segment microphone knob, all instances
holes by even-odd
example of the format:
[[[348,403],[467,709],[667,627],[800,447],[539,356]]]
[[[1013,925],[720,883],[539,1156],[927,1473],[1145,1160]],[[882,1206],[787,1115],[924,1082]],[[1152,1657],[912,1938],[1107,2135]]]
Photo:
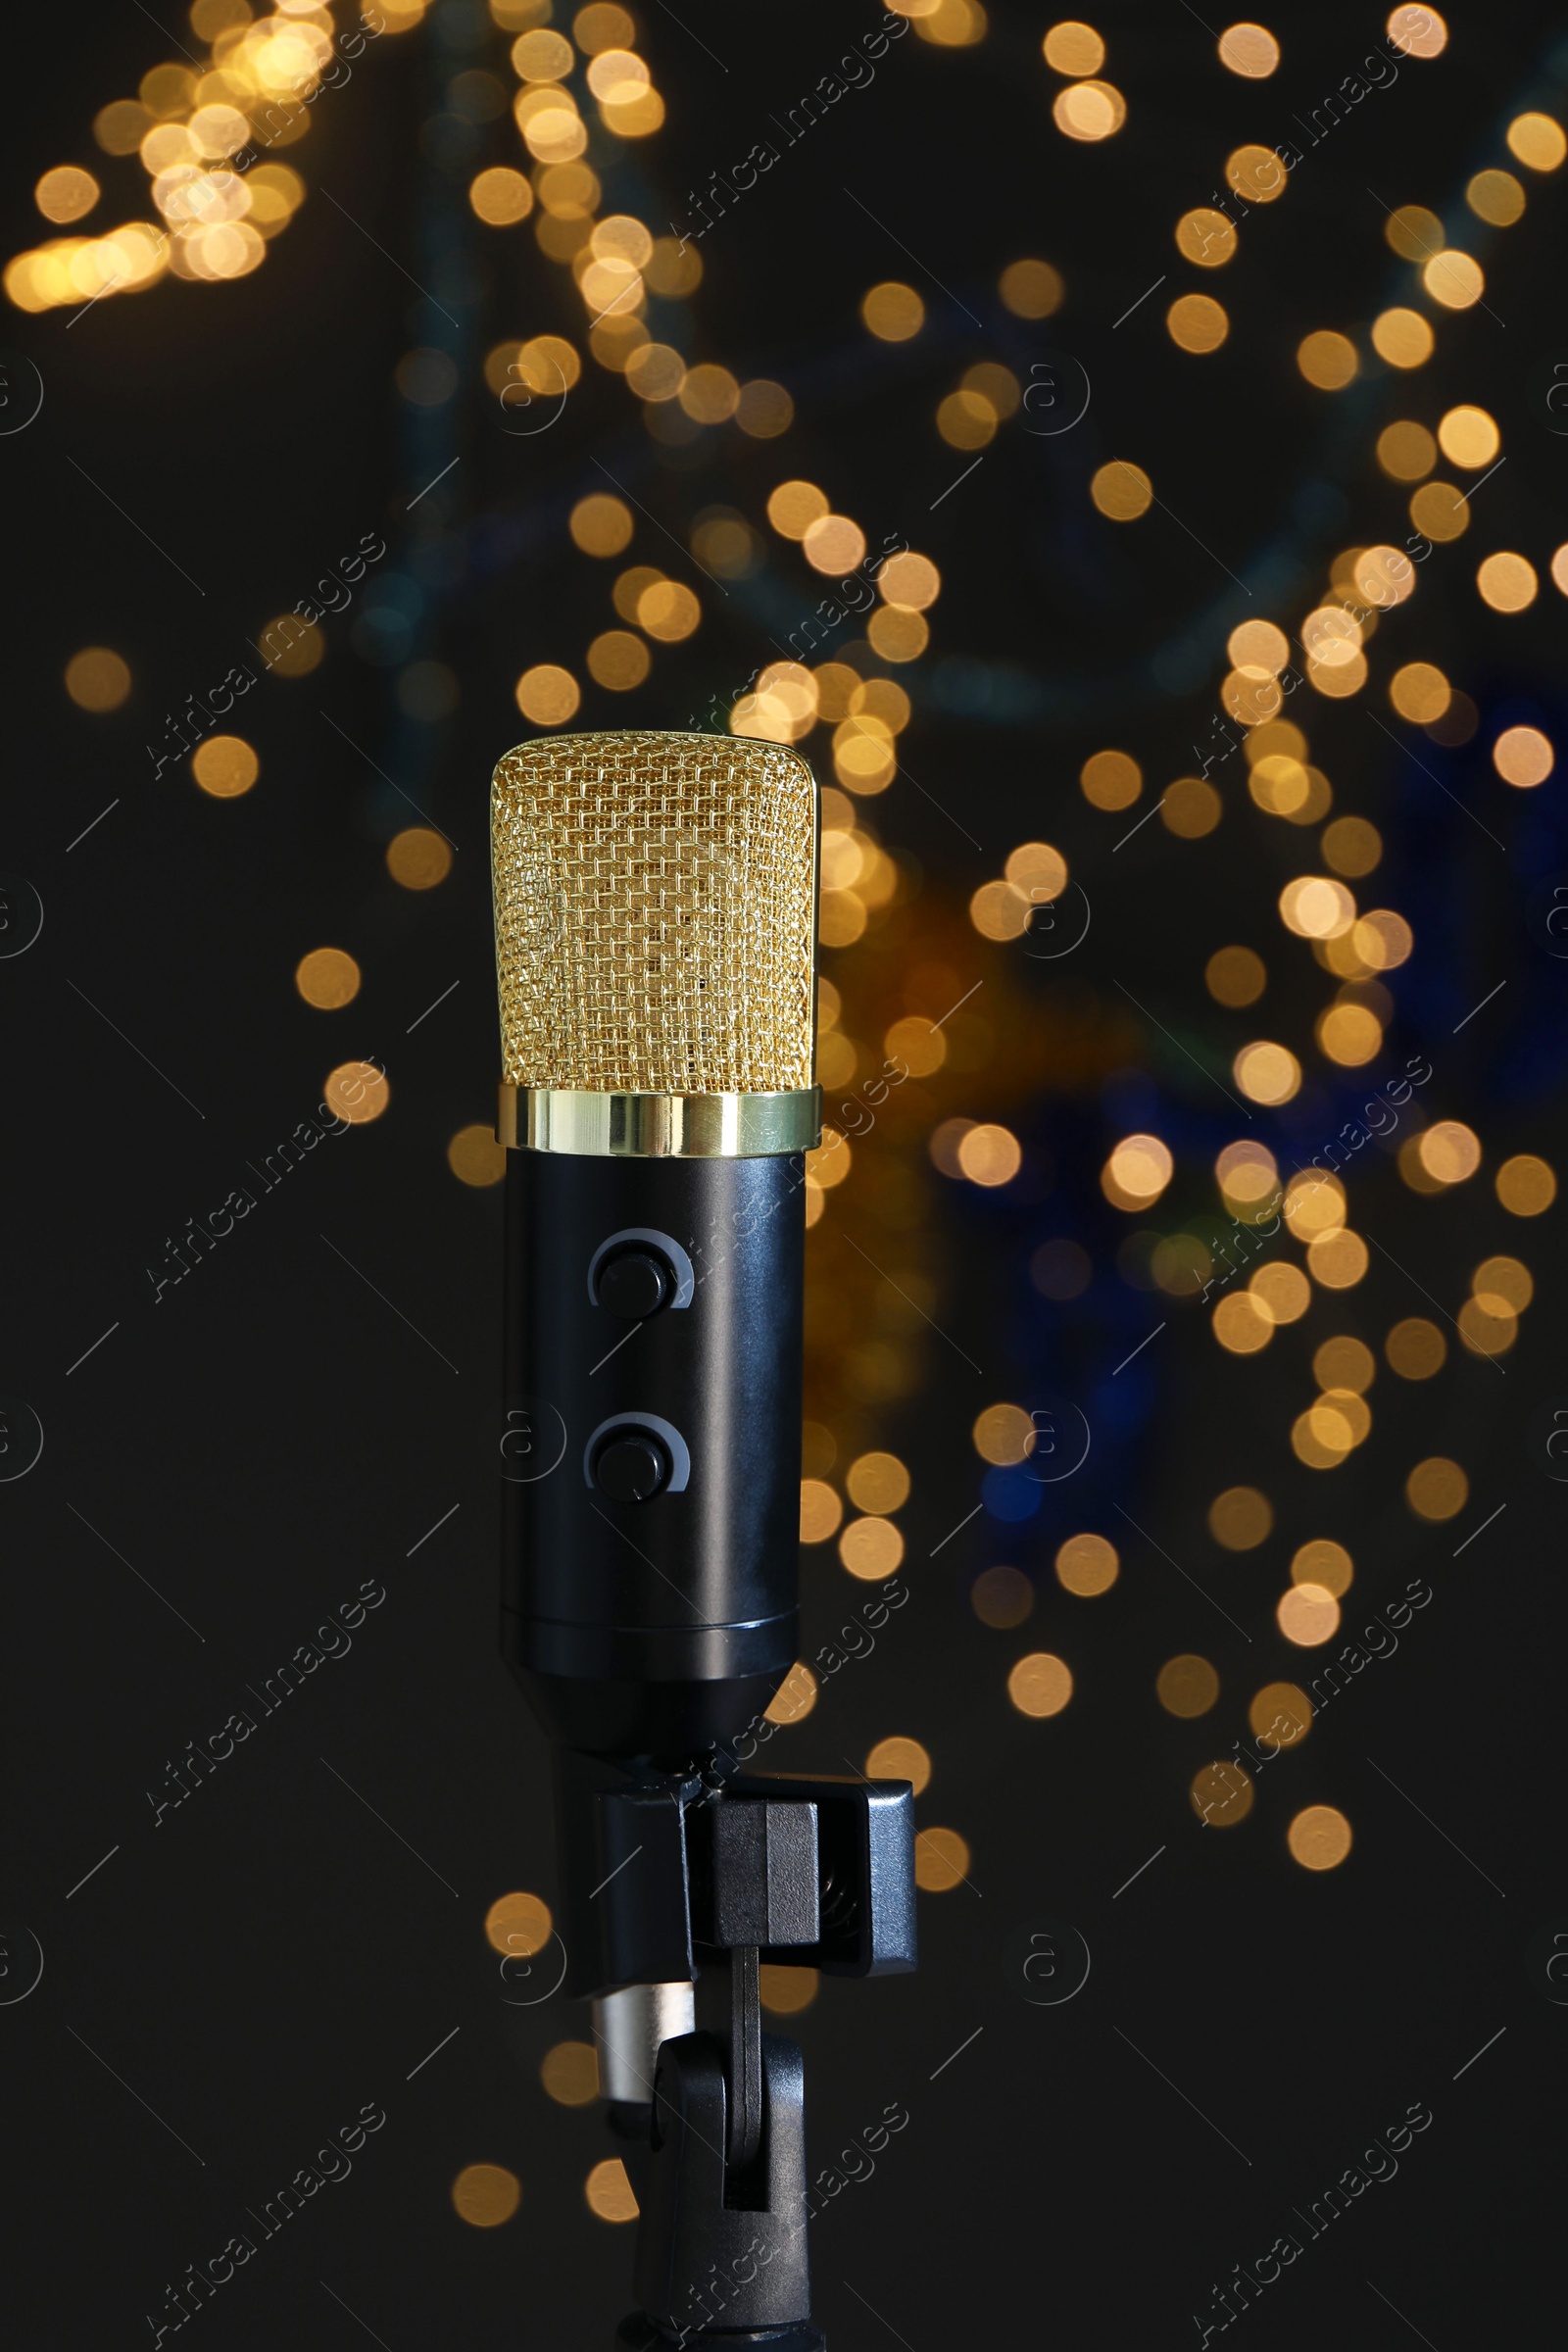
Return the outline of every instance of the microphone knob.
[[[645,1250],[633,1249],[612,1256],[601,1267],[597,1279],[598,1301],[614,1314],[630,1321],[644,1320],[664,1305],[674,1291],[668,1267],[658,1257]]]
[[[613,1435],[595,1456],[593,1470],[595,1486],[611,1499],[624,1503],[638,1503],[653,1497],[666,1485],[670,1474],[669,1457],[657,1438],[645,1430],[623,1429]]]

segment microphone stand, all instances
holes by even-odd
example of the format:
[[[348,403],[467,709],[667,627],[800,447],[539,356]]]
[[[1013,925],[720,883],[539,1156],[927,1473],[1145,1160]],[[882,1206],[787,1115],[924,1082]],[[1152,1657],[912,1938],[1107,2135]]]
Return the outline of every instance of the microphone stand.
[[[759,1975],[762,1961],[794,1963],[848,1977],[904,1973],[915,1965],[912,1791],[907,1782],[737,1774],[727,1754],[700,1772],[668,1773],[558,1750],[557,1792],[564,1936],[573,1992],[594,1994],[610,2123],[621,2139],[640,2213],[634,2282],[640,2306],[616,2333],[621,2352],[674,2352],[691,2345],[777,2352],[824,2352],[825,2339],[811,2321],[807,2237],[808,2207],[802,2052],[792,2040],[762,2032]],[[690,1986],[699,1973],[724,1995],[703,2028],[668,2033],[691,2017]]]

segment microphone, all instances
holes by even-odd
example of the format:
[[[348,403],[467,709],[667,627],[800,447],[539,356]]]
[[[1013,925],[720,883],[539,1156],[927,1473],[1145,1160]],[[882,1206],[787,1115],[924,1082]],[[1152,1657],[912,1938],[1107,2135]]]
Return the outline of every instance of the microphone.
[[[819,1091],[813,1086],[817,806],[811,771],[789,747],[747,739],[631,732],[535,739],[504,756],[493,776],[492,857],[504,1067],[498,1133],[508,1154],[503,1651],[551,1735],[569,1749],[679,1765],[738,1736],[765,1706],[797,1656],[805,1152],[819,1140]]]
[[[814,1069],[818,804],[810,769],[790,747],[751,739],[626,732],[536,738],[503,757],[492,780],[492,859],[504,1072],[496,1130],[507,1156],[502,1652],[554,1743],[560,1917],[570,1992],[593,1996],[602,2086],[638,2197],[637,2312],[616,2340],[641,2352],[701,2343],[823,2352],[809,2310],[803,2070],[796,2045],[761,2031],[760,1967],[774,1960],[855,1977],[898,1973],[915,1965],[910,1785],[738,1773],[733,1744],[761,1715],[797,1657],[805,1156],[821,1132]],[[712,1974],[728,2004],[697,2032],[695,1980]]]

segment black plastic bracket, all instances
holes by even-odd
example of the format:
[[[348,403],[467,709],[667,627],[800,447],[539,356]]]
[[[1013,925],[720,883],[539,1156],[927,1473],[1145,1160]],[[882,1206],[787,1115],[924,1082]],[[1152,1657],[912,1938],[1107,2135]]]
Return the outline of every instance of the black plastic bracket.
[[[798,2046],[768,2034],[759,2036],[763,2129],[756,2157],[740,2166],[729,2163],[731,2054],[714,2035],[699,2033],[663,2044],[658,2075],[650,2154],[645,2162],[635,2284],[644,2315],[676,2340],[726,2341],[742,2331],[809,2327],[803,2066]]]

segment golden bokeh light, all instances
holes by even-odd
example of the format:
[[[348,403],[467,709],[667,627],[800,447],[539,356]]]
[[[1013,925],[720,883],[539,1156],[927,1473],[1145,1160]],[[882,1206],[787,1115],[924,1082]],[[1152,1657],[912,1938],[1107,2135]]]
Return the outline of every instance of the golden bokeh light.
[[[1117,750],[1105,750],[1092,755],[1085,762],[1080,774],[1080,787],[1086,800],[1093,806],[1105,810],[1116,811],[1131,806],[1141,795],[1143,782],[1141,766],[1129,755]]]
[[[1391,478],[1401,481],[1419,481],[1430,473],[1436,462],[1438,446],[1433,434],[1424,426],[1411,420],[1397,420],[1382,429],[1377,444],[1377,456],[1380,466]]]
[[[1249,1291],[1223,1295],[1213,1309],[1212,1328],[1215,1339],[1228,1352],[1243,1355],[1258,1352],[1272,1341],[1275,1327],[1274,1318],[1266,1312],[1260,1301]]]
[[[694,633],[701,620],[701,608],[695,593],[683,583],[658,577],[642,589],[637,599],[633,615],[639,627],[659,643],[679,643]]]
[[[1160,817],[1165,828],[1177,838],[1193,840],[1206,837],[1219,824],[1223,811],[1223,803],[1216,789],[1204,779],[1189,776],[1175,779],[1165,788],[1159,803]]]
[[[507,226],[526,219],[534,207],[534,190],[524,175],[509,167],[496,167],[480,172],[470,183],[468,194],[471,208],[478,219],[490,226]]]
[[[930,1783],[933,1765],[928,1751],[919,1741],[909,1738],[892,1736],[879,1740],[866,1755],[863,1768],[865,1776],[870,1780],[884,1779],[906,1780],[911,1784],[914,1795],[919,1796]]]
[[[1281,1260],[1259,1267],[1251,1276],[1247,1293],[1273,1325],[1288,1325],[1300,1319],[1311,1303],[1311,1285],[1300,1269],[1288,1261]]]
[[[989,1189],[1005,1185],[1017,1174],[1022,1162],[1022,1150],[1016,1137],[1006,1127],[994,1123],[980,1123],[970,1127],[958,1142],[956,1156],[961,1174],[976,1185]]]
[[[824,574],[841,575],[853,572],[864,558],[866,547],[865,535],[858,524],[849,517],[829,512],[815,517],[808,524],[801,541],[803,553],[812,568]]]
[[[958,1833],[949,1828],[931,1828],[917,1832],[914,1846],[914,1874],[916,1886],[924,1891],[950,1891],[966,1880],[971,1860],[969,1845]]]
[[[227,735],[213,735],[197,747],[191,758],[191,773],[199,788],[211,797],[222,799],[240,797],[251,789],[259,778],[260,762],[254,750],[243,738]]]
[[[1150,477],[1141,467],[1122,460],[1114,460],[1099,467],[1092,478],[1090,488],[1094,504],[1108,519],[1123,522],[1139,518],[1146,514],[1154,498]]]
[[[1338,391],[1353,380],[1358,370],[1358,361],[1354,346],[1345,335],[1333,330],[1316,330],[1306,336],[1298,346],[1297,357],[1298,368],[1306,381],[1319,389]]]
[[[794,401],[784,386],[769,378],[754,378],[741,386],[734,413],[734,419],[739,428],[751,438],[764,440],[776,438],[789,429],[794,419]]]
[[[584,2198],[591,2212],[600,2220],[610,2224],[620,2225],[636,2221],[639,2213],[638,2202],[623,2161],[615,2156],[597,2161],[588,2173],[584,2185]]]
[[[1224,266],[1234,257],[1238,242],[1235,226],[1225,214],[1211,208],[1200,207],[1188,212],[1179,220],[1175,233],[1177,246],[1184,259],[1198,267],[1214,268]]]
[[[57,224],[67,224],[81,219],[93,210],[100,197],[99,183],[90,172],[74,166],[62,166],[48,171],[39,178],[34,189],[34,202],[44,218]]]
[[[1422,315],[1407,308],[1396,306],[1381,313],[1374,320],[1370,332],[1375,351],[1391,366],[1402,369],[1412,369],[1421,366],[1429,359],[1435,346],[1435,338],[1430,323]]]
[[[1309,1731],[1314,1710],[1305,1692],[1294,1683],[1279,1681],[1266,1684],[1255,1692],[1248,1707],[1248,1721],[1254,1738],[1272,1751],[1299,1744]]]
[[[374,1064],[354,1060],[333,1068],[323,1082],[323,1101],[328,1109],[351,1124],[369,1123],[380,1117],[390,1103],[391,1092],[386,1076]]]
[[[847,1470],[845,1482],[851,1499],[861,1512],[886,1514],[900,1509],[908,1498],[911,1483],[908,1470],[898,1456],[886,1451],[871,1451],[858,1456]]]
[[[926,307],[917,291],[902,281],[884,281],[868,289],[861,302],[860,315],[869,331],[880,340],[891,342],[906,341],[917,335],[924,323]]]
[[[1441,1369],[1446,1357],[1447,1348],[1444,1334],[1439,1327],[1424,1317],[1404,1318],[1391,1329],[1385,1340],[1385,1353],[1391,1368],[1402,1379],[1416,1381],[1431,1378]]]
[[[583,553],[600,558],[607,558],[620,553],[628,545],[633,534],[634,519],[630,510],[621,499],[610,494],[594,492],[579,500],[570,513],[569,525],[572,540]]]
[[[1526,192],[1513,173],[1494,169],[1481,172],[1473,176],[1466,187],[1465,200],[1470,210],[1492,226],[1507,226],[1518,220],[1526,209]]]
[[[1512,120],[1506,134],[1506,142],[1512,155],[1529,169],[1543,173],[1558,170],[1568,152],[1568,135],[1556,120],[1542,112],[1528,112]]]
[[[590,0],[590,4],[579,9],[573,19],[572,35],[578,48],[587,56],[594,57],[606,50],[631,49],[636,37],[635,22],[627,11],[611,0]],[[518,7],[525,17],[538,17],[537,0],[506,0],[506,5]],[[491,0],[492,12],[502,22],[495,0]]]
[[[1413,723],[1426,724],[1443,715],[1451,699],[1451,688],[1443,671],[1429,662],[1417,662],[1400,666],[1389,683],[1390,702],[1398,713]]]
[[[1287,1841],[1292,1857],[1302,1867],[1315,1873],[1337,1868],[1348,1855],[1353,1840],[1350,1825],[1344,1813],[1329,1805],[1319,1804],[1304,1808],[1292,1819],[1287,1832]]]
[[[1239,77],[1253,80],[1270,77],[1279,66],[1281,54],[1279,42],[1266,27],[1251,22],[1244,22],[1232,25],[1219,36],[1217,47],[1221,65]]]
[[[1494,611],[1503,613],[1513,613],[1527,609],[1535,600],[1539,590],[1539,575],[1527,559],[1512,551],[1499,551],[1484,559],[1477,571],[1477,586],[1484,602]]]
[[[1444,237],[1443,223],[1438,216],[1425,207],[1411,204],[1399,207],[1386,218],[1383,234],[1391,248],[1404,260],[1423,264],[1442,248]]]
[[[1085,79],[1068,83],[1057,92],[1053,105],[1053,118],[1058,129],[1076,142],[1095,143],[1114,135],[1123,125],[1127,113],[1125,100],[1117,86],[1103,79]]]
[[[1109,1590],[1119,1575],[1119,1557],[1113,1544],[1099,1535],[1086,1533],[1068,1538],[1057,1550],[1054,1564],[1056,1577],[1064,1590],[1079,1596],[1096,1596]]]
[[[1114,1148],[1102,1172],[1101,1183],[1105,1196],[1114,1205],[1126,1209],[1142,1209],[1152,1203],[1169,1185],[1174,1174],[1175,1162],[1168,1146],[1157,1136],[1140,1133],[1123,1138]]]
[[[1348,933],[1356,918],[1356,902],[1344,883],[1328,877],[1304,875],[1288,882],[1277,901],[1281,917],[1288,929],[1307,939],[1331,939]]]
[[[735,416],[740,406],[741,390],[738,380],[728,369],[714,364],[705,364],[690,368],[683,377],[678,396],[680,406],[693,421],[706,425],[719,424]]]
[[[456,1131],[448,1143],[446,1153],[449,1168],[461,1183],[471,1189],[486,1189],[502,1181],[506,1172],[507,1152],[497,1140],[492,1128],[480,1123],[471,1123]]]
[[[1535,1294],[1534,1277],[1522,1261],[1507,1254],[1494,1254],[1482,1261],[1472,1276],[1472,1289],[1477,1298],[1485,1299],[1500,1299],[1514,1314],[1520,1314],[1532,1303]]]
[[[1348,1589],[1353,1579],[1353,1566],[1349,1552],[1341,1544],[1329,1539],[1313,1539],[1298,1546],[1291,1561],[1291,1574],[1294,1585],[1317,1587],[1337,1599]]]
[[[540,2065],[540,2080],[545,2092],[555,2103],[569,2107],[581,2107],[592,2103],[600,2096],[600,2080],[597,2049],[593,2043],[576,2040],[564,2040],[554,2045],[547,2051]]]
[[[957,390],[947,397],[936,413],[936,428],[951,449],[983,449],[997,434],[997,411],[983,393],[973,393],[969,390]]]
[[[814,1709],[819,1693],[819,1686],[811,1668],[803,1661],[796,1661],[763,1711],[765,1719],[781,1727],[805,1720]]]
[[[1318,1017],[1314,1033],[1319,1049],[1328,1059],[1347,1067],[1359,1067],[1374,1059],[1382,1048],[1384,1035],[1383,1025],[1371,1007],[1349,1001],[1332,1005]]]
[[[1225,1490],[1211,1501],[1207,1515],[1209,1531],[1215,1542],[1228,1550],[1243,1551],[1255,1548],[1268,1539],[1273,1527],[1274,1517],[1272,1505],[1262,1491],[1250,1486],[1241,1485]]]
[[[553,1918],[548,1904],[531,1892],[514,1891],[496,1899],[487,1910],[484,1926],[485,1936],[495,1950],[510,1956],[533,1957],[550,1941],[553,1931]]]
[[[1155,1690],[1159,1704],[1168,1713],[1182,1719],[1195,1719],[1210,1711],[1218,1698],[1220,1690],[1219,1675],[1209,1661],[1195,1653],[1180,1653],[1166,1661],[1155,1678]]]
[[[1190,1799],[1195,1813],[1205,1825],[1223,1828],[1237,1825],[1247,1818],[1253,1805],[1255,1792],[1252,1781],[1244,1769],[1230,1760],[1217,1760],[1200,1768],[1190,1783]]]
[[[1496,457],[1500,446],[1500,435],[1494,419],[1485,409],[1464,403],[1448,410],[1440,420],[1436,431],[1440,447],[1452,464],[1468,470],[1490,466]]]
[[[1216,1002],[1233,1008],[1245,1007],[1256,1002],[1266,986],[1267,974],[1262,958],[1248,947],[1234,946],[1215,951],[1205,965],[1205,986]]]
[[[887,604],[900,610],[922,612],[937,599],[941,589],[941,573],[929,559],[909,549],[888,558],[877,574],[878,591]]]
[[[1307,1247],[1307,1269],[1314,1282],[1327,1289],[1342,1290],[1353,1287],[1365,1277],[1370,1261],[1367,1245],[1360,1235],[1342,1228],[1321,1233]]]
[[[1369,825],[1364,816],[1336,816],[1336,820],[1324,829],[1324,859],[1340,875],[1348,875],[1351,882],[1371,873],[1382,858],[1382,838],[1376,825]]]
[[[1391,44],[1413,58],[1428,60],[1441,54],[1447,43],[1447,27],[1443,16],[1420,0],[1405,0],[1405,4],[1395,6],[1387,21],[1387,32]]]
[[[1470,513],[1467,495],[1449,483],[1435,481],[1424,484],[1413,494],[1409,504],[1410,518],[1418,531],[1438,544],[1446,544],[1460,537],[1469,526]]]
[[[610,630],[602,633],[591,642],[585,656],[585,665],[596,682],[610,691],[622,692],[633,690],[644,682],[651,668],[651,657],[647,646],[640,637],[627,630]]]
[[[1021,1407],[1011,1403],[998,1403],[983,1410],[974,1421],[971,1433],[972,1443],[983,1459],[1000,1466],[1009,1466],[1024,1461],[1032,1452],[1036,1434],[1032,1416]]]
[[[1314,1238],[1341,1229],[1346,1221],[1347,1201],[1344,1184],[1337,1176],[1314,1167],[1293,1177],[1286,1191],[1285,1217],[1297,1239],[1308,1243]]]
[[[322,948],[306,954],[296,968],[295,984],[299,994],[306,1003],[319,1009],[336,1009],[350,1003],[359,993],[362,978],[360,966],[351,955],[335,948]]]
[[[1301,1065],[1289,1049],[1274,1041],[1257,1041],[1243,1048],[1235,1057],[1232,1066],[1237,1085],[1250,1100],[1271,1106],[1290,1101],[1298,1092],[1301,1081]]]
[[[67,693],[78,708],[94,713],[104,713],[120,708],[130,694],[132,682],[129,666],[118,653],[104,647],[88,647],[72,657],[66,667],[64,678]]]
[[[1444,308],[1458,311],[1473,307],[1481,298],[1485,288],[1485,273],[1473,257],[1458,249],[1447,248],[1435,255],[1423,268],[1423,283],[1428,294]]]
[[[290,678],[306,676],[318,666],[325,655],[325,639],[319,628],[291,612],[277,615],[259,632],[258,642],[273,674]]]
[[[1431,1456],[1416,1464],[1407,1477],[1404,1490],[1406,1501],[1414,1515],[1430,1522],[1442,1522],[1454,1517],[1465,1505],[1469,1493],[1469,1479],[1459,1464],[1446,1456]]]
[[[766,511],[770,524],[781,536],[798,541],[803,540],[813,522],[829,514],[830,503],[825,493],[816,485],[800,479],[791,479],[779,484],[767,498]]]
[[[545,663],[530,667],[517,679],[514,691],[516,703],[523,715],[539,726],[562,726],[574,715],[580,704],[580,689],[569,671],[556,664]]]
[[[1428,1175],[1444,1186],[1450,1186],[1469,1179],[1481,1165],[1481,1145],[1475,1131],[1463,1122],[1442,1119],[1423,1131],[1418,1140],[1419,1160]]]
[[[1076,21],[1065,21],[1051,27],[1044,36],[1043,51],[1047,62],[1057,74],[1074,78],[1091,76],[1099,73],[1105,60],[1105,45],[1099,31],[1090,24]]]
[[[1232,151],[1225,163],[1225,176],[1228,184],[1250,204],[1271,203],[1284,193],[1288,183],[1287,169],[1281,156],[1276,150],[1253,144],[1245,144]]]
[[[501,2226],[513,2218],[521,2202],[521,2183],[515,2175],[506,2168],[484,2162],[465,2166],[453,2181],[451,2195],[453,2205],[461,2220],[474,2228],[487,2229]]]
[[[1511,1155],[1498,1167],[1494,1181],[1497,1198],[1504,1209],[1515,1215],[1532,1217],[1541,1214],[1551,1205],[1556,1196],[1557,1180],[1550,1164],[1536,1154]]]
[[[1554,750],[1548,738],[1540,729],[1518,724],[1503,731],[1494,745],[1493,761],[1497,773],[1508,784],[1525,789],[1534,788],[1545,781],[1554,768]]]
[[[893,1576],[904,1557],[905,1541],[901,1531],[889,1520],[873,1514],[850,1521],[840,1537],[838,1546],[840,1560],[850,1575],[861,1581],[879,1581]]]
[[[400,831],[389,844],[386,853],[386,864],[392,879],[405,889],[417,892],[437,887],[451,871],[452,850],[443,835],[428,827],[413,826]]]
[[[843,1518],[843,1504],[835,1490],[820,1478],[808,1477],[802,1480],[800,1506],[800,1542],[809,1544],[825,1542],[837,1532]]]
[[[1339,1627],[1341,1614],[1338,1598],[1326,1586],[1303,1580],[1293,1584],[1280,1598],[1276,1608],[1276,1619],[1283,1637],[1298,1646],[1317,1646],[1333,1638]]]
[[[1010,1702],[1019,1713],[1034,1719],[1051,1718],[1061,1712],[1070,1701],[1074,1687],[1072,1674],[1063,1660],[1053,1652],[1039,1651],[1026,1654],[1015,1662],[1008,1675],[1006,1688]]]
[[[1494,1358],[1508,1351],[1518,1336],[1518,1318],[1500,1298],[1476,1297],[1466,1300],[1461,1307],[1457,1320],[1461,1342],[1472,1354]]]
[[[1360,1340],[1348,1335],[1341,1335],[1323,1341],[1314,1352],[1312,1360],[1313,1375],[1322,1389],[1343,1388],[1359,1395],[1372,1385],[1376,1375],[1376,1360],[1370,1348]]]
[[[798,2015],[811,2005],[819,1991],[820,1972],[814,1968],[763,1962],[760,1969],[760,1989],[762,2006],[775,2015]]]
[[[1035,319],[1051,316],[1060,307],[1064,292],[1063,282],[1058,271],[1048,262],[1025,258],[1008,265],[1002,272],[998,287],[1004,304],[1014,316]]]
[[[1024,895],[1033,906],[1053,902],[1066,886],[1068,875],[1067,861],[1054,846],[1039,842],[1025,842],[1009,853],[1004,869],[1004,878],[1010,886]]]

